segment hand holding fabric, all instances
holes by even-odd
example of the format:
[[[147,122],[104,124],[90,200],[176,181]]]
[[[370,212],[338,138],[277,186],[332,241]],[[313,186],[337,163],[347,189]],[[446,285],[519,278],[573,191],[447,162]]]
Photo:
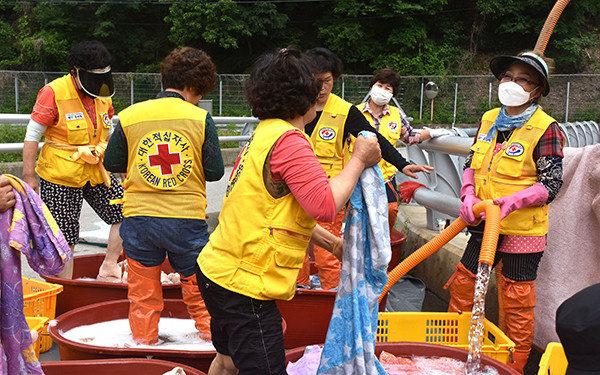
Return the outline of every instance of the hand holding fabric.
[[[343,259],[343,239],[341,238],[337,238],[335,243],[331,251],[332,254],[340,261],[344,260]]]
[[[0,212],[3,212],[14,206],[16,201],[14,192],[9,180],[6,176],[0,174]]]
[[[468,225],[475,225],[479,220],[475,215],[473,211],[473,205],[482,201],[476,195],[474,179],[475,170],[471,168],[466,168],[463,174],[462,178],[463,184],[461,188],[461,201],[463,202],[459,210],[460,216]]]
[[[364,134],[360,134],[356,139],[354,147],[352,156],[357,158],[363,162],[366,167],[370,167],[378,163],[381,159],[381,150],[378,141],[376,137],[365,138]]]
[[[427,187],[426,186],[420,183],[412,181],[406,181],[400,184],[399,185],[400,201],[407,204],[410,203],[416,189],[423,187]]]
[[[536,206],[544,206],[548,199],[548,190],[540,183],[535,183],[535,184],[525,189],[505,197],[498,198],[493,200],[493,203],[501,207],[501,220],[514,211],[527,207]],[[483,220],[484,216],[482,216]]]

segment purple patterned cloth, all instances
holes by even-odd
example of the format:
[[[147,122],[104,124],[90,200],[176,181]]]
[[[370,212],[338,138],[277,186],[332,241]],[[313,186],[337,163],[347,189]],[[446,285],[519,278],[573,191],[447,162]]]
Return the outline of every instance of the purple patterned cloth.
[[[63,269],[64,265],[72,256],[71,250],[47,208],[35,191],[18,178],[10,175],[4,175],[9,178],[15,194],[16,202],[15,206],[0,214],[0,334],[2,344],[0,348],[0,373],[8,375],[44,375],[41,366],[30,347],[32,340],[23,309],[23,290],[21,270],[21,252],[25,255],[31,268],[43,275],[55,275]]]

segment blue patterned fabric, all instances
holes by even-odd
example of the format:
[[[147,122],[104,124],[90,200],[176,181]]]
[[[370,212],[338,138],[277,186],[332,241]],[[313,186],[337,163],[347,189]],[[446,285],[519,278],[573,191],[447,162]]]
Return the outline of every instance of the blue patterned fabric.
[[[490,128],[484,140],[487,142],[491,142],[496,135],[497,131],[505,131],[512,130],[516,128],[521,128],[529,119],[538,108],[542,109],[538,104],[534,103],[520,114],[513,116],[506,114],[506,106],[502,106],[498,116],[493,124]]]
[[[317,374],[387,374],[375,356],[375,346],[378,312],[378,299],[387,281],[387,269],[391,256],[388,216],[388,208],[385,188],[380,168],[376,165],[363,172],[350,200],[350,206],[345,228],[344,241],[344,253],[340,280],[334,308]]]

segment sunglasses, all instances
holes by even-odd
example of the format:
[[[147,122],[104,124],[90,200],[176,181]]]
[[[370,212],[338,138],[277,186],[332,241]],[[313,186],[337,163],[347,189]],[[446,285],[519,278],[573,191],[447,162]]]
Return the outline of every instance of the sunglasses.
[[[538,86],[539,85],[535,82],[530,80],[523,77],[514,77],[512,74],[508,73],[504,73],[500,75],[500,80],[503,81],[512,81],[523,87],[524,86],[531,84]]]

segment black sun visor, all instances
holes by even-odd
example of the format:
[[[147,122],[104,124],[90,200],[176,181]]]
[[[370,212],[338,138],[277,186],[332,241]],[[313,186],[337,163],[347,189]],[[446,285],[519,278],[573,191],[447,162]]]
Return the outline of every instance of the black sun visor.
[[[85,92],[92,97],[109,98],[113,96],[115,92],[111,71],[111,67],[109,66],[104,68],[87,70],[77,68],[77,76],[80,84]]]

